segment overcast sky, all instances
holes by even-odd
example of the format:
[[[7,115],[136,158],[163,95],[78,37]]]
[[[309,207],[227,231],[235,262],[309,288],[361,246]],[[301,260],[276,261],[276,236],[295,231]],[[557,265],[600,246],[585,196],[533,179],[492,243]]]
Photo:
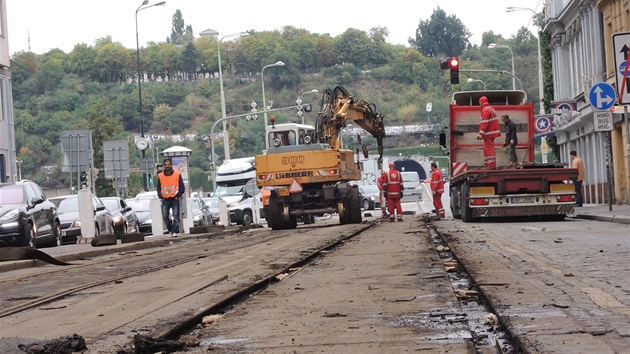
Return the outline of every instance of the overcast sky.
[[[148,41],[163,42],[170,35],[172,18],[176,10],[180,10],[186,25],[191,25],[196,38],[205,28],[219,31],[221,36],[249,30],[263,31],[280,30],[284,26],[290,25],[320,34],[328,33],[332,36],[338,36],[350,28],[367,31],[376,26],[387,27],[390,33],[388,43],[409,45],[408,38],[413,37],[420,21],[429,19],[434,10],[439,6],[449,15],[453,14],[462,21],[472,34],[471,43],[480,45],[482,33],[491,30],[508,38],[515,35],[520,27],[527,26],[535,35],[537,31],[531,20],[533,13],[527,10],[507,13],[505,7],[512,6],[528,8],[538,12],[542,10],[541,0],[421,0],[417,1],[401,0],[380,1],[368,0],[344,2],[314,2],[309,3],[292,0],[273,0],[269,1],[253,0],[220,1],[202,0],[167,0],[165,5],[148,8],[138,12],[138,29],[140,46],[144,47]],[[136,48],[136,35],[135,21],[136,9],[142,4],[142,0],[7,0],[7,17],[10,54],[30,50],[40,55],[56,47],[69,54],[76,44],[94,45],[95,40],[110,35],[115,42],[120,42],[127,48]],[[149,0],[149,5],[156,4],[160,0]]]

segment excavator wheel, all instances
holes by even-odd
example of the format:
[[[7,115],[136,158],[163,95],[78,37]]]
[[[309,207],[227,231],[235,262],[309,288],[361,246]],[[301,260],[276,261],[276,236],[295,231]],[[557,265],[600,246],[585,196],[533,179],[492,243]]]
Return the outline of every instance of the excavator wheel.
[[[282,213],[283,209],[280,200],[279,196],[273,192],[269,198],[269,202],[268,213],[269,211],[268,226],[274,230],[278,230],[282,229]]]
[[[348,196],[348,200],[349,208],[348,206],[349,216],[349,223],[357,224],[362,222],[361,207],[361,200],[359,191],[357,186],[353,186],[350,190]]]

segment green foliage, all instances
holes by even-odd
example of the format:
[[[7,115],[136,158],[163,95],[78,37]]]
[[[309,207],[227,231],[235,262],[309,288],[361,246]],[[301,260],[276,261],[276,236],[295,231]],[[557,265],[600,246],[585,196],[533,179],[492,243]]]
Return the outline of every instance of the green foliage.
[[[447,57],[454,56],[460,56],[469,45],[469,40],[471,34],[461,21],[454,15],[446,15],[445,11],[438,7],[432,14],[430,20],[425,21],[421,20],[416,31],[415,39],[410,39],[410,44],[420,52],[428,57],[437,57],[442,55]]]

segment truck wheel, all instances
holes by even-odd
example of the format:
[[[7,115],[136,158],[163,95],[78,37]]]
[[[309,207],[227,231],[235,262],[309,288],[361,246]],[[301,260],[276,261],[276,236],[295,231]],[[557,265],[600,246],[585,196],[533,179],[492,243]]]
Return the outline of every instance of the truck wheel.
[[[241,225],[246,226],[251,225],[253,221],[252,212],[247,210],[243,212],[243,217],[241,223]]]
[[[357,186],[350,189],[348,197],[349,203],[348,209],[349,213],[349,219],[350,217],[349,223],[356,224],[361,223],[362,219],[361,208],[361,201],[360,194]]]
[[[452,194],[450,199],[451,209],[454,219],[461,219],[461,206],[460,208],[461,202],[459,196],[460,192],[460,188],[458,187],[456,188],[451,189]]]
[[[279,198],[273,191],[269,199],[268,213],[268,226],[274,230],[280,230],[282,223],[282,206]]]
[[[459,197],[460,203],[461,217],[462,221],[466,222],[470,222],[473,221],[472,212],[471,208],[469,207],[468,196],[469,189],[468,185],[465,183],[461,185],[460,194],[460,199]]]
[[[339,216],[340,224],[343,225],[350,223],[350,211],[348,207],[349,202],[348,201],[348,197],[346,196],[342,201],[338,202],[338,212]]]

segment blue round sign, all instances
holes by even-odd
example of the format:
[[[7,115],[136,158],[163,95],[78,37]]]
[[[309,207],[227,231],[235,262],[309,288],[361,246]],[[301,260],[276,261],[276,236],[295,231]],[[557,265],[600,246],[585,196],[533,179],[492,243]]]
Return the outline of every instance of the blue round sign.
[[[606,83],[596,83],[591,89],[589,93],[589,98],[591,105],[595,108],[599,110],[607,110],[612,107],[615,103],[616,99],[616,93],[614,89],[610,84]]]
[[[539,134],[543,134],[548,133],[551,129],[552,125],[550,120],[549,117],[543,116],[536,118],[535,125],[535,132]]]

